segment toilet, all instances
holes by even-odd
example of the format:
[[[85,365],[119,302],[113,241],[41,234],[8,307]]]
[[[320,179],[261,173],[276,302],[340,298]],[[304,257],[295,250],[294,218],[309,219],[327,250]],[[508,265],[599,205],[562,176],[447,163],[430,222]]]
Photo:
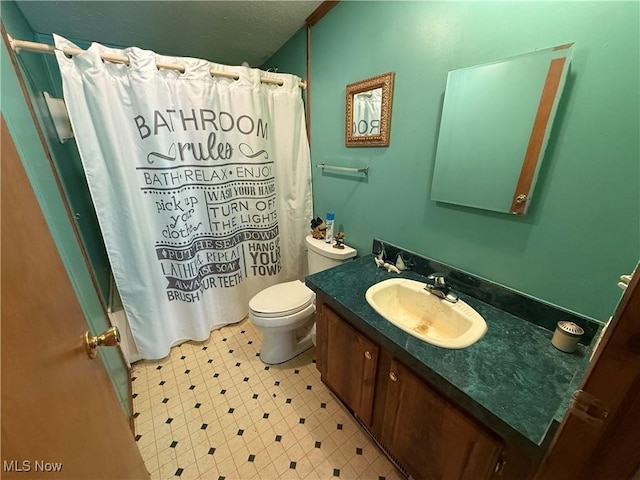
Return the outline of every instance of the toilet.
[[[261,360],[267,364],[277,364],[282,363],[304,352],[313,345],[315,338],[315,293],[298,280],[273,285],[256,294],[249,302],[249,320],[264,334],[260,355]],[[310,234],[305,240],[310,275],[338,265],[352,258],[357,254],[356,250],[345,245],[343,249],[338,249],[322,240],[314,239]]]

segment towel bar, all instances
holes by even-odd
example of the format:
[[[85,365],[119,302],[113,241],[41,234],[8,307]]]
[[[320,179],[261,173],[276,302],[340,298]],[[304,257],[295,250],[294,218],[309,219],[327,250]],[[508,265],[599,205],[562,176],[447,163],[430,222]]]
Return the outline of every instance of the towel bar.
[[[357,167],[344,167],[338,166],[328,165],[324,163],[317,164],[317,168],[332,170],[349,172],[358,173],[363,173],[368,174],[369,166]]]

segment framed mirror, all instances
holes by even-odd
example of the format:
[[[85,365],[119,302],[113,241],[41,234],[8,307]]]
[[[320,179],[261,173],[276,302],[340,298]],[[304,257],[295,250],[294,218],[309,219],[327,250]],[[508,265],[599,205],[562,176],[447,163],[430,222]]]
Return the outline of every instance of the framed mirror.
[[[559,100],[565,85],[574,44],[566,44],[480,65],[449,72],[444,99],[432,185],[431,200],[517,215],[525,215],[530,204],[538,174],[553,123]]]
[[[388,146],[389,142],[394,78],[394,72],[389,72],[374,77],[347,85],[346,90],[346,108],[345,143],[346,147],[363,146]]]

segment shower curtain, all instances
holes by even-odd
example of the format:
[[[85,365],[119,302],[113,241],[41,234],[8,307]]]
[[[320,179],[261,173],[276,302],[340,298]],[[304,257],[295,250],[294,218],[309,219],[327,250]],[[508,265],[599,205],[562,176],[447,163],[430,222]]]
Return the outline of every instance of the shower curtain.
[[[63,81],[64,97],[115,278],[139,353],[146,359],[158,359],[168,355],[170,347],[187,340],[206,340],[213,329],[242,320],[248,312],[248,302],[255,293],[275,283],[302,277],[306,268],[304,241],[312,216],[310,159],[298,76],[273,74],[246,67],[230,67],[198,59],[161,56],[135,47],[120,50],[93,44],[85,53],[69,58],[58,50],[56,54]],[[129,65],[102,62],[100,52],[129,56]],[[184,64],[185,73],[156,68],[156,61]],[[238,80],[210,76],[211,69],[239,73]],[[283,82],[282,86],[262,84],[259,76],[271,76]],[[68,40],[54,35],[57,48],[76,47]]]

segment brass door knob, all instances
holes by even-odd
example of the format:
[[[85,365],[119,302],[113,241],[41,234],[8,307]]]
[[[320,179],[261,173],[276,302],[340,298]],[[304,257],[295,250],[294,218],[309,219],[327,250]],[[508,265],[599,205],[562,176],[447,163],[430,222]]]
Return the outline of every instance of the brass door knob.
[[[398,378],[396,374],[394,372],[390,372],[389,374],[389,378],[394,382],[397,382]]]
[[[372,359],[372,355],[369,351],[365,351],[364,355],[367,360],[371,360]]]
[[[117,327],[113,326],[98,336],[92,335],[89,331],[85,332],[83,338],[88,356],[92,359],[97,356],[97,348],[100,346],[116,346],[120,344],[121,337]]]

